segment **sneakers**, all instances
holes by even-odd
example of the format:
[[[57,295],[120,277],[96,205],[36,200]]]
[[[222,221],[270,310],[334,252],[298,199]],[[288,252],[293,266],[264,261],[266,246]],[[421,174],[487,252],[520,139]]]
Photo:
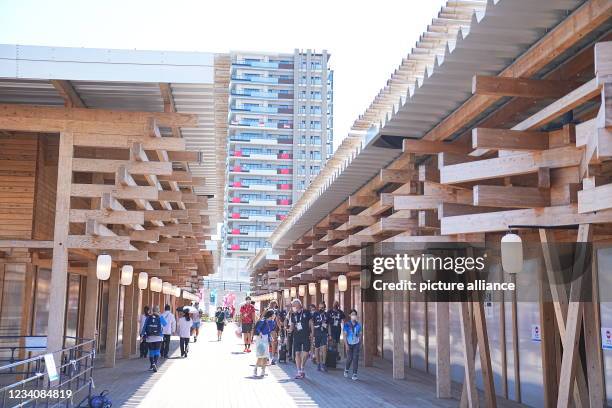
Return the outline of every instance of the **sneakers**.
[[[157,372],[157,365],[155,364],[153,364],[152,368],[153,372]]]
[[[252,352],[251,351],[250,347],[246,349],[246,352],[248,353]]]
[[[328,370],[325,364],[323,364],[322,363],[321,368],[323,372],[327,372]]]
[[[301,379],[302,377],[301,373],[299,370],[294,377],[294,379]]]
[[[321,364],[317,364],[317,371],[322,371],[322,369]]]
[[[347,378],[349,377],[349,372],[350,371],[346,370],[344,372],[344,377]]]
[[[352,377],[350,378],[354,381],[358,379],[358,377],[356,373],[353,373]]]
[[[254,377],[257,377],[257,365],[254,369],[253,374]]]

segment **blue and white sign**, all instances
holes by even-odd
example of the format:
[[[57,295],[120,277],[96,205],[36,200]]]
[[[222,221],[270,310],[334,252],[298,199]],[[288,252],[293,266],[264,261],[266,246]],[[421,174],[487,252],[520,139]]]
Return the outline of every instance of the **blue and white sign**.
[[[52,382],[58,380],[59,378],[54,358],[52,353],[49,353],[44,355],[44,359],[46,368],[47,375],[48,373],[49,381]]]
[[[612,350],[612,328],[607,328],[603,327],[602,326],[601,331],[602,349],[607,350]]]

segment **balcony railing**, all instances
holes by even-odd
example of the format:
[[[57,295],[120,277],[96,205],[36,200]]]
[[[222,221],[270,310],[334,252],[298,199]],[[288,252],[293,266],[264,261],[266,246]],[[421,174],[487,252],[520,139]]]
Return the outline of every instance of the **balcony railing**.
[[[232,80],[250,82],[254,83],[275,84],[293,84],[293,78],[272,77],[256,76],[251,76],[233,75],[231,78]]]
[[[288,62],[280,62],[252,61],[239,59],[232,63],[233,65],[240,66],[247,66],[257,68],[285,69],[293,69],[295,64]]]
[[[245,112],[261,113],[280,114],[293,114],[293,108],[284,108],[273,106],[233,106],[230,108],[234,111]]]
[[[251,122],[240,120],[234,120],[230,121],[230,125],[241,126],[253,127],[262,128],[266,128],[289,129],[293,129],[293,123],[282,123],[271,121],[263,122],[265,121],[255,122]]]
[[[292,204],[292,199],[270,199],[262,197],[260,198],[250,198],[234,197],[230,197],[228,201],[233,204],[249,204],[272,205],[281,205],[288,206]]]

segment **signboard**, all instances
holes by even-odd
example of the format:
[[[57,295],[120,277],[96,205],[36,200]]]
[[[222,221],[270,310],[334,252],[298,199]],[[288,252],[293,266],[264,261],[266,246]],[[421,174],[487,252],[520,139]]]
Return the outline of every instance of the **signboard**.
[[[541,340],[541,332],[540,325],[536,324],[535,324],[531,326],[531,340],[535,342],[540,342]]]
[[[41,336],[27,336],[29,337],[25,337],[25,346],[27,351],[39,351],[42,349],[46,349],[47,347],[47,337]]]
[[[612,350],[612,328],[606,328],[602,327],[601,330],[602,349],[607,350]]]
[[[48,353],[44,355],[44,359],[47,373],[49,378],[49,381],[52,382],[58,380],[59,378],[54,358],[52,353]]]

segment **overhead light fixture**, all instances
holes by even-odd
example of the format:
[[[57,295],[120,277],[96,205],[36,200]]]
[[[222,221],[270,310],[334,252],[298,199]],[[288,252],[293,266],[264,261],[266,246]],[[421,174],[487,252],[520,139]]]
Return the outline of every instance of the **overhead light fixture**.
[[[503,236],[501,240],[501,249],[502,267],[505,272],[512,274],[516,274],[522,272],[523,268],[523,260],[524,262],[523,253],[522,240],[519,235],[511,232],[509,232]]]
[[[302,297],[306,295],[306,285],[299,285],[298,290],[299,296],[303,296]]]
[[[348,284],[346,275],[339,275],[338,278],[338,289],[340,292],[344,292],[347,290]]]
[[[163,294],[168,295],[172,294],[172,284],[169,282],[163,282],[162,286],[162,290]]]
[[[329,281],[326,279],[322,279],[320,282],[320,292],[323,294],[327,294],[329,290]]]
[[[315,282],[312,282],[308,284],[308,289],[309,295],[314,296],[315,296],[317,291],[316,284]]]
[[[142,290],[147,289],[148,283],[148,273],[146,272],[141,272],[139,273],[138,282],[138,288]]]
[[[152,277],[150,283],[150,287],[151,291],[156,292],[161,292],[162,290],[163,282],[160,278],[154,277]]]
[[[297,292],[296,287],[291,287],[290,292],[291,296],[289,297],[293,298],[296,298],[297,296]]]
[[[121,271],[120,284],[124,286],[128,286],[132,284],[133,276],[133,266],[131,265],[123,265],[121,269]]]
[[[283,292],[283,296],[285,299],[290,298],[290,289],[284,289]]]
[[[101,254],[97,256],[96,273],[97,279],[102,280],[108,280],[110,277],[112,265],[112,259],[110,255],[106,254]]]

